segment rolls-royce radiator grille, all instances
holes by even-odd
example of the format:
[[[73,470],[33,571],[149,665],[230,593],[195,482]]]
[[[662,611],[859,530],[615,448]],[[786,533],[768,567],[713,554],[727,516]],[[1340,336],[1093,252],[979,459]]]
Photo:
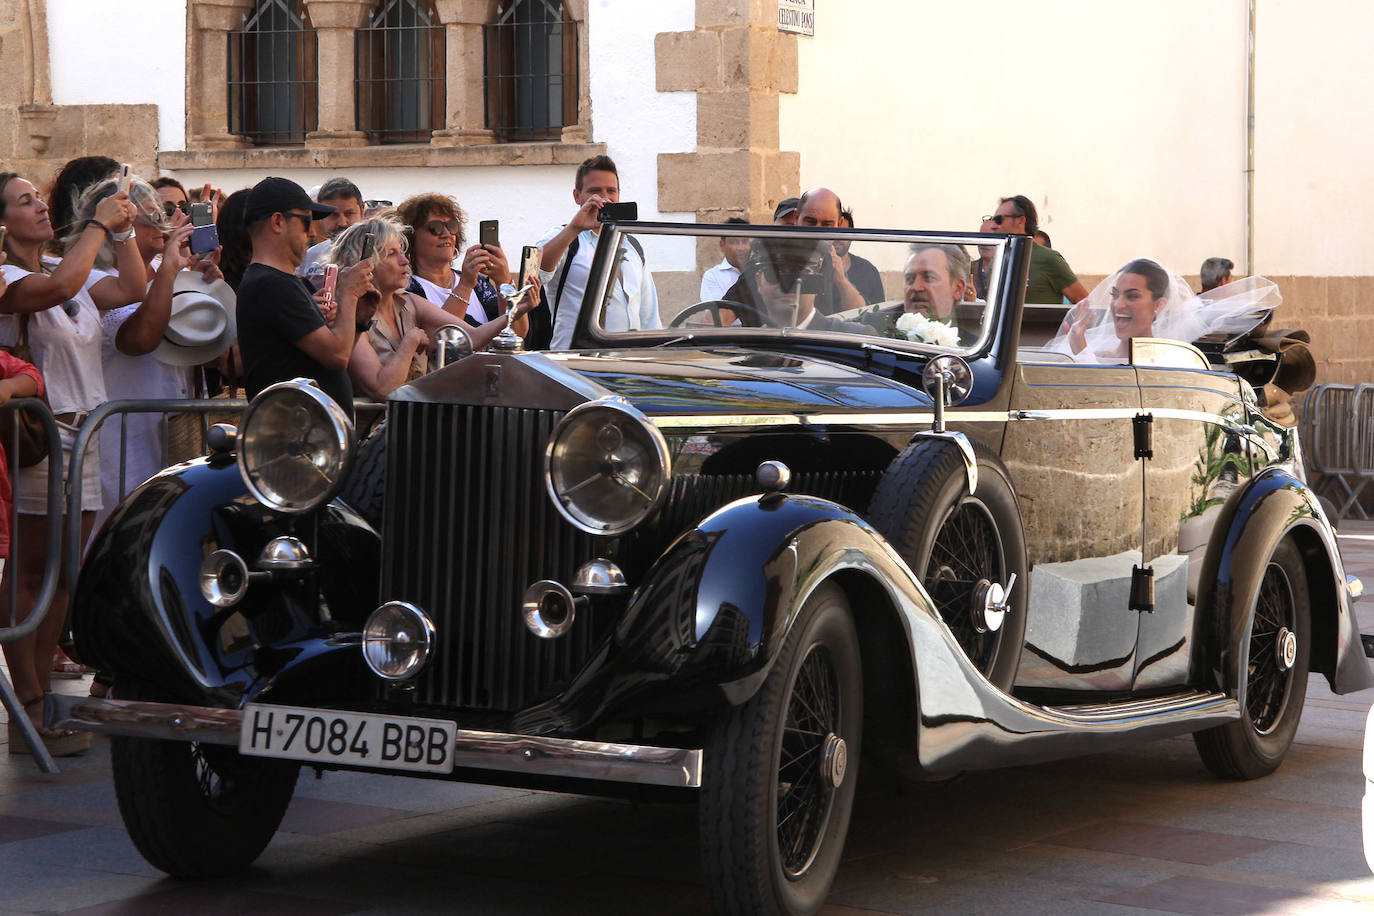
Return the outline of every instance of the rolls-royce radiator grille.
[[[565,521],[548,498],[544,481],[544,448],[563,413],[545,410],[397,401],[391,403],[384,517],[382,598],[413,602],[431,616],[438,632],[437,653],[416,685],[416,703],[491,712],[513,712],[545,699],[567,684],[614,624],[617,607],[603,602],[580,608],[568,634],[553,640],[537,638],[523,623],[519,610],[526,587],[543,578],[570,584],[579,565],[598,556],[610,556],[625,565],[632,582],[678,535],[727,502],[759,491],[752,474],[676,475],[662,510],[635,531],[613,544],[578,531]],[[862,512],[881,473],[877,471],[797,473],[789,490],[832,499]]]
[[[595,619],[595,609],[580,611],[576,623],[564,637],[550,641],[533,636],[520,617],[521,598],[528,584],[544,578],[568,583],[579,565],[598,555],[594,539],[572,528],[553,508],[544,488],[544,448],[561,412],[531,409],[397,402],[390,404],[387,483],[384,511],[383,600],[407,600],[424,609],[436,623],[439,651],[417,685],[417,703],[509,712],[539,700],[570,679],[604,631],[606,622]]]

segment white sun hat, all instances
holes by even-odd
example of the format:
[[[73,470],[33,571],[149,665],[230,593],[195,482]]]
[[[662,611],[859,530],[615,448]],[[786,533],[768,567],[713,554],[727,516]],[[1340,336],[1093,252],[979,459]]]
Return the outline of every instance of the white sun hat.
[[[235,343],[237,336],[235,319],[236,297],[231,287],[222,279],[207,283],[199,272],[183,270],[175,277],[170,318],[162,340],[152,354],[159,361],[172,366],[194,366],[212,360]]]

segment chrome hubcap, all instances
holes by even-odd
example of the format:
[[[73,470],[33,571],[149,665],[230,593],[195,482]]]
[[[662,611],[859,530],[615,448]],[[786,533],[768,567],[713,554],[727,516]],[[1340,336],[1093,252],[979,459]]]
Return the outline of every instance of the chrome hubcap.
[[[970,609],[973,626],[976,632],[980,634],[997,632],[1002,626],[1005,619],[1006,607],[1006,597],[1003,586],[983,578],[974,588],[972,605]]]
[[[830,732],[824,741],[820,764],[822,778],[827,788],[832,789],[838,788],[842,784],[846,774],[847,766],[847,745],[845,740]]]
[[[1281,670],[1286,671],[1291,670],[1295,664],[1297,653],[1297,641],[1295,633],[1283,626],[1279,631],[1276,641],[1276,651],[1278,664]]]

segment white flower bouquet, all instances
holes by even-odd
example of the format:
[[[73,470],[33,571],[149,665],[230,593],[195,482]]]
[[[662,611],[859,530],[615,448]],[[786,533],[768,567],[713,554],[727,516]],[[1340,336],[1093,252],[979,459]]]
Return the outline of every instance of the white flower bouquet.
[[[929,318],[925,314],[904,312],[894,323],[899,336],[911,341],[947,347],[958,347],[958,331],[948,323]]]

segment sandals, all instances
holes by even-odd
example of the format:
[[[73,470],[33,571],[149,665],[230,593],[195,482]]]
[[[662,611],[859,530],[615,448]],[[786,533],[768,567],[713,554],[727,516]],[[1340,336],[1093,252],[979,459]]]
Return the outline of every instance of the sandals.
[[[87,674],[87,667],[73,660],[59,647],[54,654],[51,676],[58,678],[79,678]]]
[[[35,727],[49,754],[54,757],[76,756],[90,749],[93,737],[91,733],[71,730],[47,729],[35,723]],[[8,754],[13,755],[29,755],[31,751],[17,722],[12,717],[8,724]],[[30,710],[36,708],[41,717],[43,696],[21,702],[26,715],[34,718]]]

